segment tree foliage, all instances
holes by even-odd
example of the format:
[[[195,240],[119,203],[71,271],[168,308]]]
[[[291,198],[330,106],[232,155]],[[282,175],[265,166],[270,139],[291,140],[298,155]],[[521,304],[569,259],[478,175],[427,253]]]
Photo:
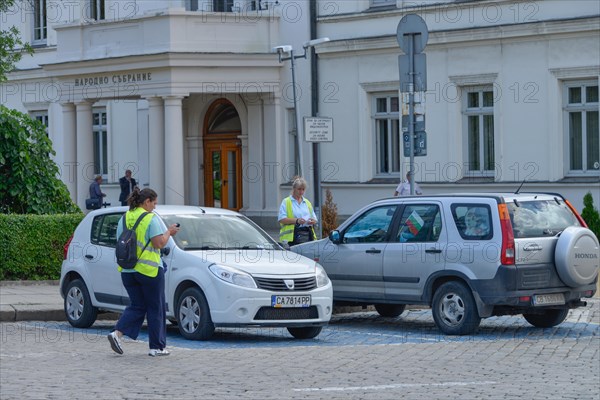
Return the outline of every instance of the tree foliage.
[[[338,224],[337,222],[338,214],[337,204],[333,202],[333,197],[331,191],[328,189],[326,189],[326,199],[323,205],[322,210],[322,215],[323,237],[328,237],[329,233],[337,228]]]
[[[0,213],[34,214],[74,213],[81,211],[71,200],[67,187],[59,178],[59,168],[50,156],[55,155],[51,142],[46,133],[45,127],[38,121],[32,119],[27,115],[0,105]]]
[[[17,28],[13,26],[6,29],[0,29],[0,83],[5,82],[7,79],[6,74],[14,69],[16,63],[21,59],[23,54],[33,54],[33,48],[27,43],[22,41],[20,34]],[[11,9],[16,1],[12,0],[0,0],[0,14],[5,13]],[[5,16],[0,16],[1,20]]]
[[[594,207],[592,194],[589,191],[584,197],[583,201],[584,205],[584,209],[582,211],[581,216],[584,220],[588,226],[588,227],[596,236],[600,241],[600,215],[598,210]]]

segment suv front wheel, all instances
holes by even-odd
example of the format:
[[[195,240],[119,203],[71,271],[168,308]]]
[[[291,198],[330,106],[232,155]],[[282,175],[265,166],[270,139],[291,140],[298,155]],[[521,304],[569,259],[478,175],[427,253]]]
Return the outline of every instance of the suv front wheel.
[[[464,283],[456,281],[451,281],[443,284],[437,289],[433,297],[432,304],[432,313],[436,324],[443,333],[450,335],[464,335],[474,333],[479,325],[481,319],[478,314],[477,308],[471,292],[469,288]]]

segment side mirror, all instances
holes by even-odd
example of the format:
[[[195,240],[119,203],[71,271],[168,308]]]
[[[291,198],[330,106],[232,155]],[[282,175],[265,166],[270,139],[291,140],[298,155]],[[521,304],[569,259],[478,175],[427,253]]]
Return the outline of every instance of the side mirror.
[[[164,248],[160,249],[160,253],[161,257],[164,256],[168,256],[170,253],[170,247],[166,246]]]
[[[329,240],[335,244],[339,244],[341,241],[341,236],[338,230],[333,230],[335,231],[330,232],[329,236]]]

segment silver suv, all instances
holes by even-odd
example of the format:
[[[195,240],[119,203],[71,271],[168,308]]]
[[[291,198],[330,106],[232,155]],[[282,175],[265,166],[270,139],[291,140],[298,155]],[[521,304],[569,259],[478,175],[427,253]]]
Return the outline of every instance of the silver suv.
[[[317,260],[325,269],[333,284],[335,303],[351,305],[373,305],[382,316],[399,317],[407,304],[424,304],[430,306],[436,324],[444,334],[461,335],[475,332],[482,317],[522,314],[527,321],[537,327],[551,327],[563,322],[570,308],[585,306],[581,299],[595,294],[600,258],[598,240],[572,206],[559,194],[538,193],[507,194],[485,193],[391,198],[377,201],[361,209],[325,239],[291,247],[293,251]]]

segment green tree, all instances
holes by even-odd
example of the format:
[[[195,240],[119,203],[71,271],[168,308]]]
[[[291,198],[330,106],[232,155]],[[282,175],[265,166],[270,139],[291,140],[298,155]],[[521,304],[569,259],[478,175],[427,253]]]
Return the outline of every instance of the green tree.
[[[584,209],[582,211],[581,216],[587,224],[589,229],[594,233],[600,241],[600,215],[597,209],[594,207],[592,194],[589,191],[584,197],[583,201],[584,205]]]
[[[45,128],[40,122],[32,119],[27,115],[0,105],[0,213],[37,214],[73,213],[81,211],[71,200],[67,187],[58,177],[60,172],[58,167],[51,157],[55,154]]]
[[[23,54],[26,53],[32,55],[33,51],[32,47],[27,43],[23,42],[16,27],[12,26],[6,30],[4,29],[0,30],[0,83],[5,82],[7,79],[6,74],[14,69],[16,63],[21,59]],[[13,0],[0,0],[0,14],[10,11],[16,1]]]

